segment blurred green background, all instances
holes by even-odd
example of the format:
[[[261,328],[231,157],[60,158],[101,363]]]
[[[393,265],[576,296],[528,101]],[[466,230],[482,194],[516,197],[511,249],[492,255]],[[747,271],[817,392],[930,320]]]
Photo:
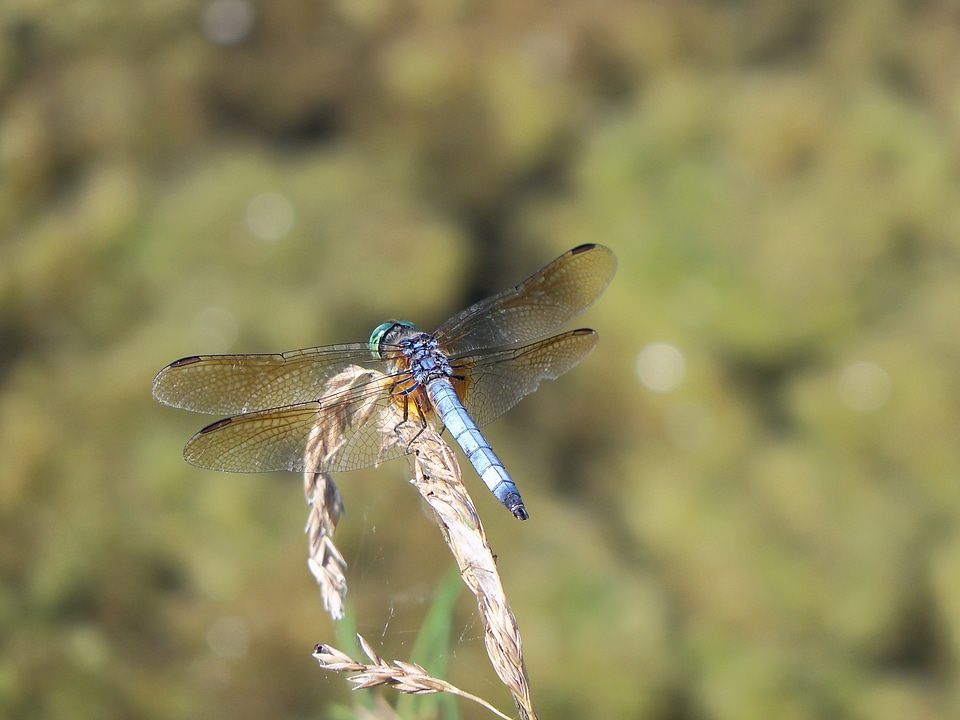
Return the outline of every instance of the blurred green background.
[[[295,475],[228,475],[194,469],[181,460],[181,445],[208,419],[159,406],[150,397],[151,378],[165,363],[192,353],[276,351],[363,339],[386,318],[403,317],[429,329],[476,299],[516,283],[562,252],[585,241],[608,244],[620,258],[619,274],[600,302],[576,323],[600,331],[599,350],[561,381],[548,384],[489,429],[489,438],[523,490],[531,521],[517,522],[466,472],[522,630],[535,703],[542,719],[954,718],[960,715],[960,8],[951,1],[577,2],[194,0],[155,2],[5,0],[0,10],[0,712],[4,718],[323,718],[352,698],[342,677],[325,675],[309,656],[314,642],[337,642],[306,565],[301,479]],[[348,511],[339,531],[358,628],[389,658],[406,659],[434,594],[453,564],[399,461],[337,479]],[[448,679],[510,711],[512,705],[487,664],[470,596],[455,605]],[[490,717],[461,703],[463,718]]]

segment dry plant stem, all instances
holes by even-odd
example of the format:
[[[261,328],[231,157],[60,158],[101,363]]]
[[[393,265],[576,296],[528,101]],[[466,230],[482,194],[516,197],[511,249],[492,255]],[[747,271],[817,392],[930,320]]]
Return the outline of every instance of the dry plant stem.
[[[333,535],[343,511],[342,499],[329,473],[304,471],[304,490],[307,503],[310,507],[305,532],[308,536],[308,566],[319,587],[324,608],[335,621],[344,618],[344,600],[347,589],[345,576],[346,562],[333,542]],[[305,467],[320,467],[322,462],[340,450],[346,436],[345,431],[349,425],[363,420],[362,414],[372,412],[373,407],[360,409],[352,415],[339,417],[337,423],[314,427],[308,440],[305,458]],[[361,368],[351,368],[334,377],[326,384],[323,397],[333,397],[371,379],[371,373]]]
[[[431,428],[422,428],[413,423],[405,423],[397,426],[396,433],[413,455],[415,476],[412,481],[436,515],[441,531],[457,562],[464,582],[477,598],[478,608],[484,627],[485,646],[492,665],[499,678],[510,689],[521,718],[536,720],[531,698],[529,682],[522,654],[522,640],[516,620],[509,606],[496,566],[495,559],[485,535],[478,513],[462,481],[459,466],[453,451]]]
[[[341,651],[326,645],[317,645],[314,650],[314,656],[325,669],[337,672],[357,673],[350,680],[359,689],[388,685],[403,693],[419,695],[446,692],[476,702],[505,720],[511,720],[485,701],[446,682],[433,677],[423,668],[416,664],[395,661],[392,665],[383,660],[359,633],[357,638],[362,648],[373,664],[358,663]]]
[[[304,489],[307,502],[310,507],[305,532],[308,536],[308,566],[318,585],[324,608],[334,621],[344,618],[344,600],[347,590],[345,575],[346,561],[336,547],[332,538],[342,512],[342,501],[333,481],[327,473],[304,472]]]
[[[478,514],[462,481],[455,454],[431,427],[423,427],[419,421],[406,420],[396,404],[379,404],[374,393],[353,403],[343,403],[344,412],[337,422],[313,429],[306,453],[306,467],[319,467],[341,449],[350,429],[358,427],[376,413],[382,452],[399,445],[412,455],[415,475],[412,481],[434,512],[443,535],[458,564],[464,582],[476,596],[483,627],[486,650],[497,675],[511,692],[521,720],[536,720],[522,653],[522,641],[515,617],[509,607],[496,566]],[[346,586],[342,576],[345,563],[330,540],[342,510],[339,495],[325,472],[305,473],[305,488],[311,512],[306,528],[310,541],[310,567],[321,589],[326,609],[336,619],[342,616],[342,604]],[[318,645],[314,655],[327,669],[361,673],[350,679],[361,687],[389,684],[406,693],[449,692],[477,701],[503,717],[487,703],[429,675],[419,666],[398,662],[392,667],[383,662],[361,637],[365,651],[375,665],[361,665],[333,648]],[[372,371],[353,366],[328,381],[322,399],[385,377]]]

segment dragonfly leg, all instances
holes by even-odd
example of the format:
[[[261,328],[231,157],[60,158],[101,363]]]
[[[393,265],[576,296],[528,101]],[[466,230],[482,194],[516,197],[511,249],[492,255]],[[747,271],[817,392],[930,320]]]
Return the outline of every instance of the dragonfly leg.
[[[417,433],[406,444],[405,449],[408,453],[410,447],[426,429],[428,425],[427,420],[417,396],[413,392],[418,386],[411,379],[397,381],[391,388],[390,393],[401,397],[403,402],[402,420],[393,431],[400,437],[400,426],[412,421],[410,410],[411,403],[416,411],[416,415],[419,420]]]
[[[407,450],[414,443],[427,428],[427,421],[419,402],[416,396],[414,396],[412,404],[416,410],[419,420],[419,429],[412,439],[407,444]],[[408,422],[408,398],[405,398],[404,409],[404,422]]]

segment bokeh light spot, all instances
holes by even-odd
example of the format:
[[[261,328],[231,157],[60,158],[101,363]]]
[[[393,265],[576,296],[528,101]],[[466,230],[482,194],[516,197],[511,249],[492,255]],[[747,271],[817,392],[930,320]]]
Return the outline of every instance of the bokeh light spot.
[[[861,412],[872,412],[881,408],[888,402],[892,389],[892,385],[889,375],[877,364],[866,362],[858,362],[850,365],[843,370],[838,382],[838,390],[842,402],[852,409]]]
[[[255,12],[253,3],[249,0],[211,0],[204,8],[200,17],[200,26],[204,36],[218,45],[227,46],[237,44],[247,37],[254,26],[255,20]]]
[[[288,234],[294,225],[295,215],[293,206],[286,196],[276,192],[264,192],[253,198],[247,206],[246,215],[247,226],[253,234],[263,240],[270,241],[276,241]]]
[[[683,354],[674,346],[666,343],[656,342],[648,345],[638,354],[636,365],[636,372],[641,382],[648,388],[656,392],[668,392],[674,390],[683,380],[686,370],[686,364]]]

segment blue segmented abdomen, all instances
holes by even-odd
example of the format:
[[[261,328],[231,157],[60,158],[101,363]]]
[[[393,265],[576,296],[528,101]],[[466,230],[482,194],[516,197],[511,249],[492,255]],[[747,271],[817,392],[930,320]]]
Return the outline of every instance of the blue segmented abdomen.
[[[528,516],[516,485],[462,404],[450,382],[442,377],[428,382],[426,388],[443,423],[463,450],[481,478],[497,499],[509,509],[518,519],[525,520]]]

